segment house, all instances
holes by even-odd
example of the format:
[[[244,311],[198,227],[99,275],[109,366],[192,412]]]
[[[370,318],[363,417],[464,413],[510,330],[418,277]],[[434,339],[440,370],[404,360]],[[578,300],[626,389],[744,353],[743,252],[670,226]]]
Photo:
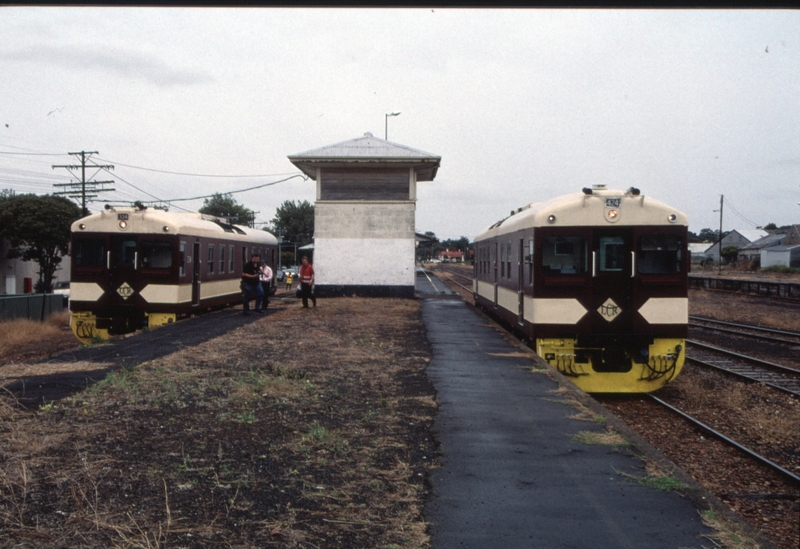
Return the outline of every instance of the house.
[[[737,256],[737,260],[742,261],[753,261],[760,262],[762,250],[775,246],[781,245],[786,236],[786,233],[773,233],[754,241],[740,248]]]
[[[800,225],[793,225],[783,237],[779,244],[764,248],[760,250],[761,267],[782,266],[794,268],[800,268]]]
[[[441,157],[375,137],[369,132],[360,137],[287,157],[293,164],[316,183],[314,252],[315,292],[320,296],[354,295],[384,297],[413,297],[416,283],[415,258],[416,243],[415,218],[418,182],[433,181],[440,165]]]
[[[447,249],[439,252],[436,257],[438,259],[443,262],[464,262],[463,252],[459,250],[451,250]]]
[[[769,235],[768,232],[760,229],[746,230],[740,230],[734,229],[723,238],[721,244],[723,249],[728,246],[734,246],[739,249],[744,247],[749,244]],[[705,253],[713,262],[719,262],[720,256],[720,243],[716,242]]]
[[[20,258],[8,259],[7,255],[10,248],[9,240],[0,238],[0,271],[2,275],[0,282],[0,294],[26,294],[33,293],[34,287],[39,278],[39,268],[38,263],[31,261],[24,261]],[[70,257],[68,255],[63,257],[58,269],[55,273],[53,282],[69,280],[70,264]]]

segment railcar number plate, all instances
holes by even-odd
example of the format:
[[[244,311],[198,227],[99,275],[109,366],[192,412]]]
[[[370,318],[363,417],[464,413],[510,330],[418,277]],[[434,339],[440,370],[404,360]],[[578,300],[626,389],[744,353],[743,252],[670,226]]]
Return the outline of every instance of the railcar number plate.
[[[606,198],[605,201],[605,207],[608,208],[619,208],[621,204],[621,198]]]
[[[129,218],[129,214],[125,213],[118,213],[118,220],[121,221],[127,221]]]

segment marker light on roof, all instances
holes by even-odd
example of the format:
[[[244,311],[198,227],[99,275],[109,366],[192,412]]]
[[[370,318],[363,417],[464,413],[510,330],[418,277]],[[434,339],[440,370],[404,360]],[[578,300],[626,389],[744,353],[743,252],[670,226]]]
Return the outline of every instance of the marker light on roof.
[[[668,221],[672,223],[676,222],[677,220],[677,215],[673,213],[668,216]]]
[[[555,223],[556,219],[556,216],[551,214],[552,215],[549,215],[547,219],[548,223],[552,224]]]

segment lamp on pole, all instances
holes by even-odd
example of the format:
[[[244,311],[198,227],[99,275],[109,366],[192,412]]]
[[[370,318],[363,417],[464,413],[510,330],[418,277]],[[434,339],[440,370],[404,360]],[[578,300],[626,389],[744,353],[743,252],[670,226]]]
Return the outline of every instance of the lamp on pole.
[[[397,111],[389,113],[388,112],[385,116],[385,140],[388,140],[388,117],[393,116],[391,117],[397,116],[401,114],[401,112]]]

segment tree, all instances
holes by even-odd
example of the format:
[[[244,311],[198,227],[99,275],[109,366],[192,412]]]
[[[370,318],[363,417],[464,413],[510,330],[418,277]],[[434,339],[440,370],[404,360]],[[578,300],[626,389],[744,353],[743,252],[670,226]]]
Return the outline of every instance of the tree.
[[[726,262],[731,263],[737,260],[739,248],[736,246],[723,246],[721,253],[722,257]]]
[[[282,202],[282,205],[277,208],[275,216],[272,221],[272,230],[276,235],[282,237],[284,243],[296,244],[299,246],[309,244],[312,240],[314,233],[314,206],[307,201],[287,201]]]
[[[230,194],[215,193],[211,198],[204,199],[204,204],[198,211],[203,214],[216,216],[228,219],[230,223],[253,227],[255,216],[255,212],[238,203]]]
[[[80,207],[66,198],[58,196],[25,194],[0,197],[0,236],[9,239],[10,247],[7,255],[8,259],[19,258],[25,261],[36,261],[39,266],[39,278],[35,286],[36,293],[51,293],[53,289],[53,277],[61,262],[63,256],[68,253],[71,231],[71,224],[82,216]]]

